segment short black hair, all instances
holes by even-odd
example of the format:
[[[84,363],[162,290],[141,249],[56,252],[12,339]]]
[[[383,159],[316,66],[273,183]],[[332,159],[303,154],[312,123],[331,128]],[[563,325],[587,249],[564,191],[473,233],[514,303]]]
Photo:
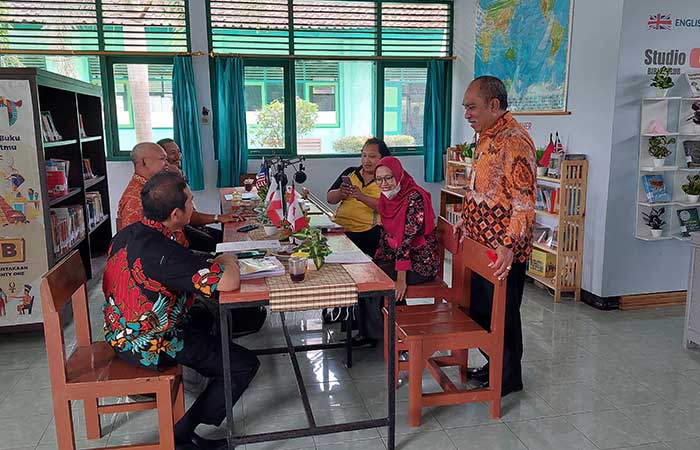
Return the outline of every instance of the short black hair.
[[[499,78],[492,76],[484,75],[473,80],[472,83],[478,83],[478,87],[481,94],[487,103],[494,98],[499,100],[500,106],[503,111],[508,110],[508,98],[507,91],[503,82]]]
[[[161,171],[150,178],[141,191],[141,196],[144,218],[159,222],[163,222],[167,220],[174,209],[185,209],[185,204],[187,200],[187,195],[185,191],[188,187],[183,177],[176,173],[172,172]]]
[[[363,149],[368,145],[377,145],[380,155],[383,157],[391,156],[391,153],[387,145],[384,141],[380,139],[375,137],[371,137],[363,144]]]
[[[164,138],[157,141],[157,144],[161,146],[162,148],[165,144],[174,143],[176,142],[173,139],[169,138]]]

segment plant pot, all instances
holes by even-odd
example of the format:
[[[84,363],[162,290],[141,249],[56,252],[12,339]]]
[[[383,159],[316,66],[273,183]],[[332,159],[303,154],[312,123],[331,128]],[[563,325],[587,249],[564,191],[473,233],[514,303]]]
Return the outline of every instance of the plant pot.
[[[653,167],[656,168],[660,168],[664,166],[665,162],[665,158],[653,158],[652,161]]]
[[[276,235],[278,231],[277,227],[268,225],[265,225],[264,227],[264,231],[266,235],[271,237],[272,236]]]
[[[667,89],[656,88],[656,97],[659,98],[665,98],[667,95],[670,89],[671,88]]]
[[[537,176],[545,176],[547,175],[548,167],[542,167],[538,166],[537,169]]]
[[[652,229],[650,230],[652,237],[657,238],[661,237],[663,230],[659,229]]]
[[[700,199],[700,195],[695,195],[687,194],[687,198],[689,203],[698,203]]]

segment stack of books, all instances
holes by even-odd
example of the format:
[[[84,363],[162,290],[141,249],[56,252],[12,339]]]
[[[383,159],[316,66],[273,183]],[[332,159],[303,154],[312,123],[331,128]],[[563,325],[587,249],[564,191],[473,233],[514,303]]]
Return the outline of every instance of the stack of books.
[[[85,193],[86,197],[87,213],[87,219],[88,225],[90,230],[94,229],[105,217],[102,201],[101,194],[98,192],[89,191]]]
[[[85,237],[86,230],[84,216],[83,207],[79,205],[57,208],[51,208],[50,213],[52,232],[53,249],[54,255],[59,256],[63,255],[66,251]]]
[[[47,188],[49,197],[52,198],[60,197],[67,194],[68,190],[68,180],[69,176],[70,162],[66,160],[56,159],[50,159],[46,161]]]
[[[446,215],[445,219],[451,224],[456,224],[460,220],[462,212],[462,204],[448,204],[444,206],[446,210]]]
[[[86,158],[85,158],[81,161],[83,161],[83,175],[84,179],[91,179],[96,177],[92,170],[91,165],[90,159]]]
[[[560,189],[551,187],[538,185],[535,209],[548,212],[555,214],[559,214],[559,193]]]
[[[276,257],[272,256],[261,258],[239,259],[240,279],[243,280],[283,275],[285,272],[285,268]]]

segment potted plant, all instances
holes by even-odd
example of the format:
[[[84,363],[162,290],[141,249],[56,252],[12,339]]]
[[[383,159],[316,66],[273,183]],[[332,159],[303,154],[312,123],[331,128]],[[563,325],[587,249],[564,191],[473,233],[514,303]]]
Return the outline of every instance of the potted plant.
[[[667,66],[662,66],[656,73],[653,78],[650,85],[656,88],[657,92],[657,96],[661,98],[666,97],[668,92],[674,85],[674,83],[670,76],[671,71]]]
[[[328,245],[326,237],[322,234],[321,230],[308,226],[291,235],[300,242],[301,240],[301,244],[297,251],[305,253],[312,259],[317,270],[321,268],[325,263],[325,257],[331,254],[331,251]]]
[[[659,208],[652,208],[649,213],[642,212],[644,222],[650,229],[651,234],[655,238],[661,237],[662,233],[662,228],[665,223],[662,217],[665,213],[665,207]]]
[[[278,231],[277,227],[273,224],[270,218],[268,217],[267,212],[269,205],[267,202],[263,202],[259,207],[255,208],[257,215],[256,219],[259,224],[263,226],[264,231],[266,235],[271,237],[276,235]]]
[[[700,175],[694,175],[692,176],[687,176],[688,183],[681,186],[682,190],[687,194],[688,202],[693,203],[697,203],[700,198]]]
[[[666,158],[671,155],[671,151],[668,149],[668,145],[675,144],[676,142],[676,137],[658,136],[649,137],[649,153],[653,158],[652,163],[655,168],[663,167]]]
[[[543,148],[537,148],[536,153],[537,175],[538,176],[546,176],[548,168],[547,166],[542,166],[541,163],[543,157],[545,153],[545,149]]]
[[[472,162],[473,152],[475,148],[476,144],[475,142],[469,143],[468,144],[466,140],[464,143],[458,144],[456,145],[458,153],[462,161],[471,164]]]

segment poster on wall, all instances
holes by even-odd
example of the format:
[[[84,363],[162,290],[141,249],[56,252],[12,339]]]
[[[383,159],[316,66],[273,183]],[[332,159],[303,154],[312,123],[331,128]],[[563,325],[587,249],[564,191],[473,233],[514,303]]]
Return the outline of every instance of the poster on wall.
[[[0,326],[35,323],[42,321],[41,304],[39,290],[40,278],[47,270],[46,247],[38,165],[33,106],[29,80],[0,80]]]
[[[492,75],[503,80],[508,91],[509,109],[514,112],[549,113],[566,113],[569,54],[573,4],[573,0],[479,0],[477,4],[475,56],[475,76]]]

